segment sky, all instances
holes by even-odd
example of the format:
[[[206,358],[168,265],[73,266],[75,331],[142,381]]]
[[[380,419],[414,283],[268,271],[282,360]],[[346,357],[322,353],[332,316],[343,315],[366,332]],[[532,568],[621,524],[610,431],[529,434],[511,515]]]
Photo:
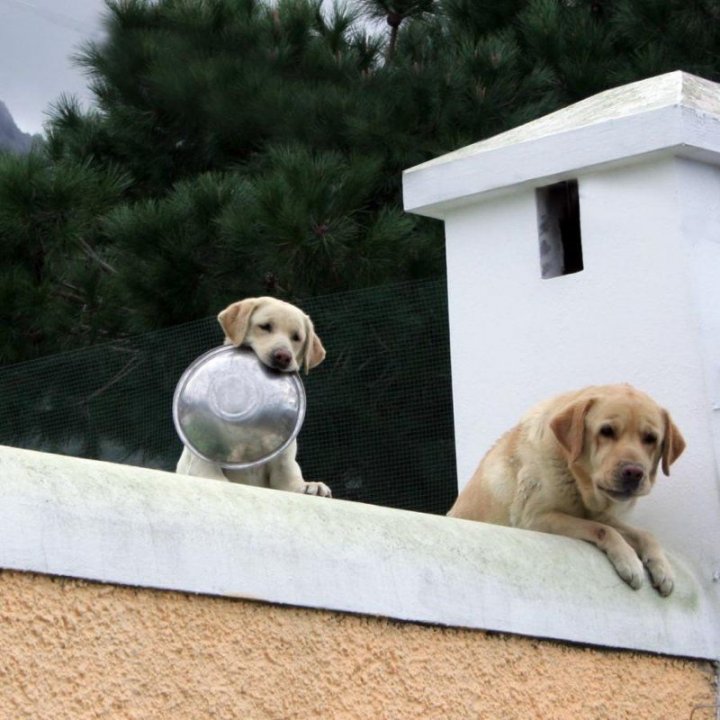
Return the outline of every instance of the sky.
[[[92,97],[88,89],[88,81],[81,69],[73,64],[71,57],[85,41],[102,38],[101,18],[105,11],[104,0],[0,0],[0,100],[4,102],[20,129],[29,133],[41,132],[50,106],[63,94],[75,95],[86,108]]]

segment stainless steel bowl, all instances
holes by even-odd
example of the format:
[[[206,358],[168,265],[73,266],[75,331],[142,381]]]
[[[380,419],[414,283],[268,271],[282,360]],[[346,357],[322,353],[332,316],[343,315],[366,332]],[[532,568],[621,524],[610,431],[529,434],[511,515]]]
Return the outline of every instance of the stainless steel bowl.
[[[226,469],[245,469],[263,464],[282,452],[297,436],[304,420],[306,404],[304,387],[297,373],[285,373],[273,370],[264,365],[251,350],[229,346],[223,346],[212,350],[199,357],[185,370],[176,387],[173,402],[173,419],[179,436],[187,448],[202,459],[213,462]]]

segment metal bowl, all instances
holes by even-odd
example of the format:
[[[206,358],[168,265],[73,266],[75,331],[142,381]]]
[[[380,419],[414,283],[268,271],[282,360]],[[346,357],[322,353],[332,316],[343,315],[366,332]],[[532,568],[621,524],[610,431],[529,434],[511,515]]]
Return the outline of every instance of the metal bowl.
[[[185,370],[176,387],[173,402],[173,418],[177,432],[186,447],[201,459],[215,463],[226,469],[244,469],[262,465],[283,451],[297,436],[304,420],[306,405],[303,383],[296,373],[279,372],[265,366],[250,349],[221,346],[201,355]]]

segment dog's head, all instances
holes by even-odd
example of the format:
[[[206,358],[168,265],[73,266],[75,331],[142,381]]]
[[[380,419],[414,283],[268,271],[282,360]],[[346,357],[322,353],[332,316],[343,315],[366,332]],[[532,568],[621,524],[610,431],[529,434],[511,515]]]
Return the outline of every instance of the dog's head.
[[[550,427],[563,451],[575,477],[591,485],[582,490],[600,495],[614,502],[623,502],[649,493],[653,485],[659,464],[667,476],[671,465],[685,449],[685,441],[667,411],[657,405],[649,396],[627,385],[592,387],[551,418]]]
[[[260,297],[247,299],[233,303],[219,313],[218,320],[226,336],[226,344],[251,348],[265,365],[274,369],[286,372],[298,371],[301,366],[307,372],[322,362],[326,353],[321,341],[315,333],[313,323],[307,315],[292,304],[269,297]]]

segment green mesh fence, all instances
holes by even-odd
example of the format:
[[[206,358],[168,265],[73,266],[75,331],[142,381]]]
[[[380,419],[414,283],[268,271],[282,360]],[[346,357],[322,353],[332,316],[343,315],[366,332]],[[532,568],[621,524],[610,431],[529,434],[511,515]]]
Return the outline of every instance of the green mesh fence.
[[[315,298],[301,305],[311,317],[328,353],[325,362],[304,378],[308,402],[307,415],[299,437],[299,459],[306,479],[322,480],[332,488],[335,497],[433,513],[445,513],[456,495],[456,486],[446,289],[444,279],[382,287]],[[174,471],[182,447],[173,427],[171,407],[174,388],[183,370],[200,354],[222,343],[222,332],[214,317],[120,341],[0,368],[0,444]]]

